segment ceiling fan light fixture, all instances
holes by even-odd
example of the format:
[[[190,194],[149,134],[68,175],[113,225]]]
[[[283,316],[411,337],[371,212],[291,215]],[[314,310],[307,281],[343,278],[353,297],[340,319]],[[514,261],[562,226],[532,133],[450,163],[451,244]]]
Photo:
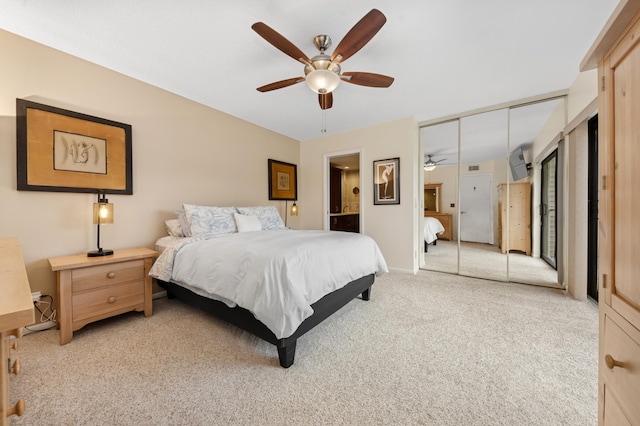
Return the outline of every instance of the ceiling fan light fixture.
[[[315,70],[306,75],[305,81],[309,88],[315,92],[321,94],[330,93],[338,87],[341,81],[340,77],[334,72],[327,70],[321,69],[319,70]]]
[[[432,171],[436,168],[436,164],[431,163],[427,162],[429,163],[425,163],[424,168],[424,170],[428,172]]]

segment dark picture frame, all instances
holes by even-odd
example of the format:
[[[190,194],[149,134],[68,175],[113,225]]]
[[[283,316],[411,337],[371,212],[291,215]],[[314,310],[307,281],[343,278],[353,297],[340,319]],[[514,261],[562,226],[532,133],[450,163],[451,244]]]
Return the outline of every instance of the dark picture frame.
[[[17,190],[36,191],[94,193],[99,189],[107,193],[133,195],[132,176],[132,129],[130,125],[34,102],[22,99],[16,99],[17,151]]]
[[[270,159],[268,159],[268,168],[269,196],[269,200],[297,200],[297,165]]]
[[[400,204],[400,158],[389,158],[391,159],[377,160],[373,162],[374,190],[374,205],[391,205]]]

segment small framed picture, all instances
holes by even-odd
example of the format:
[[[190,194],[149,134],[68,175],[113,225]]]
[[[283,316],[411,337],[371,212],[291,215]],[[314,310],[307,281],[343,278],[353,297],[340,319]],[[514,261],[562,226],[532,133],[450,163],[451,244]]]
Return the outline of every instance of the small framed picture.
[[[399,167],[399,158],[391,158],[393,159],[378,160],[373,162],[374,170],[374,205],[385,205],[400,204]]]
[[[268,160],[269,182],[269,200],[297,200],[297,166],[295,165],[271,159]]]

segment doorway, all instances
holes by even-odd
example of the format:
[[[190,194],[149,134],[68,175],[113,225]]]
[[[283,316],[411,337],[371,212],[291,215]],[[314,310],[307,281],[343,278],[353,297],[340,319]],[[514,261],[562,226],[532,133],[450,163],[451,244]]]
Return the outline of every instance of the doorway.
[[[351,232],[357,233],[361,232],[362,216],[361,194],[360,151],[326,154],[325,159],[325,225],[324,230]]]
[[[557,216],[556,212],[557,208],[557,148],[548,156],[542,161],[541,180],[541,202],[540,206],[541,224],[541,257],[551,266],[555,269],[557,268],[556,253],[557,255]]]

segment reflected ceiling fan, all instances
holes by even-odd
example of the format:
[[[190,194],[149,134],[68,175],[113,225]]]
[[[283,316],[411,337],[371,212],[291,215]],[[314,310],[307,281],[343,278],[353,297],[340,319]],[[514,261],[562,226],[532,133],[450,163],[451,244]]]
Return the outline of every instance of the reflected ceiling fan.
[[[360,72],[342,72],[340,64],[357,52],[370,41],[386,22],[386,18],[378,9],[373,9],[351,28],[340,42],[331,56],[324,53],[331,45],[331,38],[326,35],[319,35],[314,38],[314,45],[319,49],[320,53],[310,59],[292,43],[273,29],[261,22],[254,23],[251,28],[272,45],[292,58],[304,64],[304,76],[286,79],[265,85],[256,89],[261,92],[266,92],[287,87],[304,81],[314,92],[318,93],[320,108],[324,110],[331,108],[333,104],[333,97],[332,93],[339,85],[343,81],[362,86],[386,88],[393,84],[394,78],[379,74]]]
[[[441,162],[446,160],[447,159],[443,159],[436,161],[435,162],[432,158],[433,155],[427,155],[428,159],[427,160],[424,164],[424,170],[428,172],[432,171],[436,168],[437,164]]]

